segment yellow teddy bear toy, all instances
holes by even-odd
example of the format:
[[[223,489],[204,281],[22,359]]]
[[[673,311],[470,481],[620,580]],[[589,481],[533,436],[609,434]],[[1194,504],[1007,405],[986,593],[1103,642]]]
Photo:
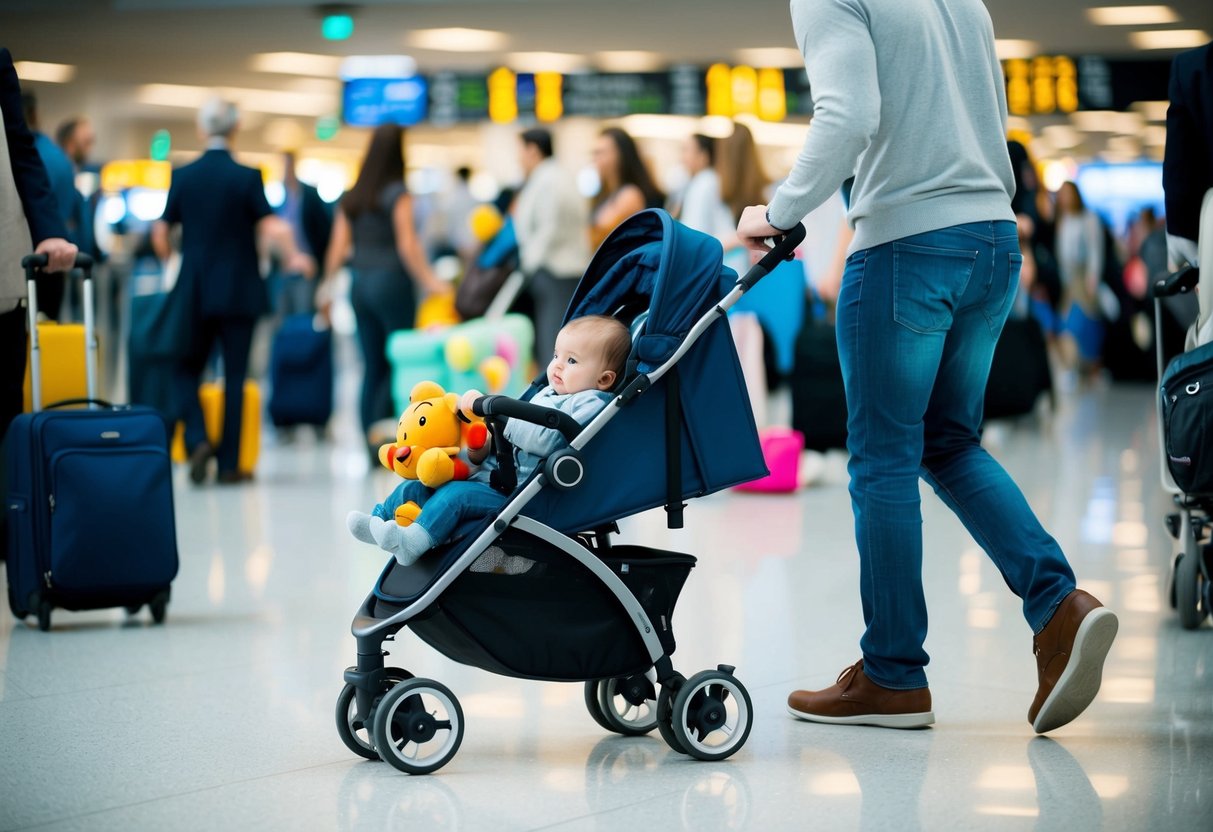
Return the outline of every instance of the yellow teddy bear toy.
[[[466,480],[470,473],[469,467],[458,455],[466,445],[470,461],[479,464],[488,454],[488,434],[486,425],[481,420],[469,421],[459,412],[459,394],[447,392],[434,381],[421,381],[410,392],[409,404],[398,422],[396,442],[383,445],[379,450],[379,461],[387,468],[402,478],[416,480],[427,487],[436,488],[454,480]],[[395,510],[395,519],[400,526],[410,525],[422,511],[416,502],[408,501]]]

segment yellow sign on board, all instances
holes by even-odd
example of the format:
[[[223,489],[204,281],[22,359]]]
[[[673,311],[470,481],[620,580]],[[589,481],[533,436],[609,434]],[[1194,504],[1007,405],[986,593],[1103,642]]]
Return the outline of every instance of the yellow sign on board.
[[[1003,65],[1006,78],[1008,110],[1012,115],[1047,115],[1055,113],[1071,113],[1078,109],[1077,71],[1074,62],[1066,56],[1043,56],[1030,59],[1013,59],[1005,61]]]
[[[118,193],[133,188],[146,188],[156,190],[168,190],[171,179],[171,164],[166,161],[156,161],[148,159],[118,160],[107,163],[100,170],[100,187],[103,192]]]
[[[535,116],[541,122],[553,122],[559,119],[563,113],[562,74],[555,72],[539,72],[534,75],[535,87]]]
[[[492,122],[500,124],[508,124],[514,122],[518,116],[516,74],[507,68],[501,67],[488,76],[489,116]]]

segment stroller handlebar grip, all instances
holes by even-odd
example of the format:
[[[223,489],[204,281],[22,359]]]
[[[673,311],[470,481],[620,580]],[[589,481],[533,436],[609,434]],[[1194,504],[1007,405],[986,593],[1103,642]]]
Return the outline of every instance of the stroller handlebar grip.
[[[754,265],[746,275],[738,280],[738,284],[747,291],[768,274],[781,262],[793,259],[795,250],[805,238],[807,232],[803,223],[799,223],[785,234],[774,239],[774,243],[770,251],[762,257],[758,264]]]
[[[572,442],[581,432],[582,425],[569,415],[553,408],[540,406],[518,400],[508,396],[492,395],[476,399],[472,405],[472,410],[475,415],[483,417],[502,416],[528,422],[546,428],[558,430],[568,442]]]
[[[22,267],[26,270],[28,276],[36,269],[45,268],[49,261],[48,254],[32,254],[24,257],[21,262]],[[83,270],[85,279],[91,276],[91,269],[93,265],[93,258],[87,253],[80,252],[76,256],[75,267]]]
[[[1178,271],[1157,280],[1152,288],[1152,293],[1155,298],[1160,298],[1189,293],[1196,288],[1199,283],[1200,277],[1199,269],[1191,265],[1187,265]]]

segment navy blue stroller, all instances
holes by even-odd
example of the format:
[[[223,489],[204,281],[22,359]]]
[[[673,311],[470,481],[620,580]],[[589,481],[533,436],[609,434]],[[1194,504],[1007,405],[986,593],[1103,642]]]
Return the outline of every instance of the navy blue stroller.
[[[610,314],[631,326],[634,344],[627,371],[611,403],[584,428],[566,414],[525,401],[547,382],[541,377],[521,400],[489,395],[475,404],[493,430],[507,505],[460,541],[435,550],[408,568],[390,561],[353,621],[358,663],[346,671],[335,714],[340,737],[354,753],[414,774],[434,772],[454,756],[464,735],[464,716],[455,695],[442,684],[384,664],[384,646],[405,626],[431,647],[458,662],[512,677],[584,683],[586,707],[602,728],[628,736],[657,730],[673,750],[704,760],[721,760],[735,753],[747,740],[754,718],[749,695],[728,664],[684,677],[672,668],[674,606],[696,558],[690,555],[612,542],[617,519],[664,505],[671,528],[681,527],[684,502],[767,474],[743,378],[724,313],[752,286],[793,251],[805,234],[799,226],[741,280],[723,265],[720,242],[676,223],[662,210],[648,210],[629,218],[601,245],[573,297],[565,321],[588,314]],[[523,483],[509,482],[513,456],[502,430],[507,419],[522,419],[562,430],[570,445],[554,453]]]

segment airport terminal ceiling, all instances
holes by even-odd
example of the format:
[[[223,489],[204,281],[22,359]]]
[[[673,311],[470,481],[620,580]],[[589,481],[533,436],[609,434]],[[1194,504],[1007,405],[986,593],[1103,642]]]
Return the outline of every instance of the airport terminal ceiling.
[[[448,68],[483,69],[504,63],[517,53],[551,52],[585,58],[593,65],[612,60],[597,53],[654,52],[647,60],[662,64],[732,61],[738,49],[794,46],[786,0],[503,0],[499,2],[464,0],[364,0],[353,4],[354,34],[348,41],[330,42],[322,39],[318,4],[273,0],[4,0],[0,14],[0,30],[7,45],[23,59],[76,63],[91,76],[119,82],[146,82],[152,72],[160,82],[190,84],[268,85],[288,89],[290,79],[249,72],[248,55],[263,52],[363,54],[407,53],[416,57],[423,71]],[[1034,54],[1133,55],[1129,32],[1144,28],[1213,28],[1213,6],[1206,0],[1175,0],[1169,3],[1179,21],[1159,27],[1093,25],[1086,17],[1086,3],[1051,0],[989,0],[997,37],[1032,42]],[[418,30],[450,27],[481,29],[504,35],[473,53],[420,48],[410,34]]]
[[[350,55],[410,55],[421,73],[464,71],[481,77],[503,65],[522,72],[553,71],[653,72],[684,64],[703,69],[716,62],[757,67],[800,67],[785,0],[447,0],[368,0],[351,4],[353,35],[337,42],[322,37],[320,5],[282,0],[1,0],[0,41],[20,60],[69,65],[71,83],[32,83],[49,123],[83,112],[98,123],[98,157],[117,158],[143,153],[156,130],[171,130],[175,159],[196,150],[191,123],[193,108],[215,88],[237,100],[245,113],[242,151],[264,153],[306,142],[316,153],[353,158],[365,141],[362,130],[343,129],[321,143],[314,132],[319,120],[333,120],[341,108],[342,86],[337,76],[341,58]],[[1131,39],[1135,31],[1213,30],[1213,6],[1206,0],[1177,0],[1166,6],[1174,20],[1148,25],[1094,25],[1084,3],[1049,0],[988,0],[1003,57],[1096,55],[1115,60],[1167,62],[1175,49],[1138,50]],[[1161,148],[1157,112],[1130,125],[1098,126],[1107,137],[1065,117],[1035,116],[1019,128],[1037,136],[1037,155],[1093,156],[1107,151],[1114,140],[1121,157]],[[488,144],[500,141],[475,130],[472,123],[434,129],[427,120],[414,134],[412,164],[481,163]],[[759,142],[792,148],[802,140],[794,125],[770,124]],[[656,132],[688,131],[685,125],[669,124]],[[788,118],[802,122],[788,106]]]

